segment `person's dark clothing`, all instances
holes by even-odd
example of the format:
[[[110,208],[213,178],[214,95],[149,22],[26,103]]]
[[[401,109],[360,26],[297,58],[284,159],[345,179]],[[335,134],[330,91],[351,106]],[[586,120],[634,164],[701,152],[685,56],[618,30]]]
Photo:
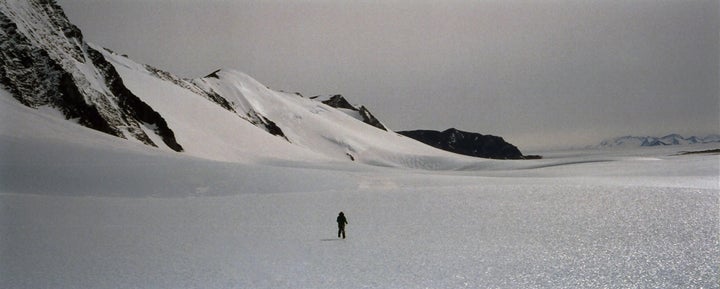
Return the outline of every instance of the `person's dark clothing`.
[[[340,238],[342,236],[343,239],[345,239],[345,231],[344,229],[346,224],[348,224],[347,220],[342,212],[341,211],[338,217],[337,216],[338,230],[338,238]]]

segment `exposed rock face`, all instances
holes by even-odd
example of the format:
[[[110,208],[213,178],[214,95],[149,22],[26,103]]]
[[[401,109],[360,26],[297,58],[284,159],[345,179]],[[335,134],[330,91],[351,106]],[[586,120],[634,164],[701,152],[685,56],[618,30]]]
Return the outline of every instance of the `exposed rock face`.
[[[370,112],[365,106],[361,106],[359,110],[359,112],[363,118],[363,122],[364,122],[370,125],[386,131],[387,131],[387,128],[373,115]]]
[[[453,128],[441,132],[429,130],[400,131],[398,133],[414,139],[434,147],[444,150],[464,155],[476,157],[498,159],[524,159],[524,157],[517,147],[504,141],[501,137],[461,131]]]
[[[336,108],[341,108],[348,109],[356,111],[358,111],[358,109],[349,103],[342,95],[339,94],[331,96],[328,100],[323,100],[322,102],[327,105]]]
[[[183,151],[182,146],[176,142],[172,131],[160,115],[126,88],[114,67],[106,61],[102,54],[88,46],[83,40],[80,30],[69,22],[59,6],[54,1],[44,0],[30,0],[26,1],[0,1],[0,49],[0,84],[7,88],[17,100],[29,107],[49,106],[58,109],[69,119],[76,119],[79,124],[122,138],[134,138],[148,145],[157,146],[146,133],[156,133],[168,147],[176,151]]]
[[[85,102],[84,97],[75,83],[72,75],[53,59],[49,55],[47,51],[31,43],[29,39],[19,31],[17,25],[4,13],[0,13],[0,48],[2,52],[0,56],[0,83],[12,93],[14,98],[27,106],[36,108],[45,105],[53,106],[65,114],[68,119],[76,119],[82,125],[117,136],[121,136],[120,132],[109,125],[107,121],[103,119],[96,107]],[[71,35],[81,36],[78,32]],[[74,29],[67,29],[67,31],[77,31]],[[69,55],[78,55],[74,52]]]
[[[281,137],[290,142],[290,141],[279,126],[274,122],[265,117],[253,110],[251,110],[245,115],[247,116],[246,120],[258,127],[262,128],[271,134],[277,136]]]
[[[365,106],[361,106],[358,108],[349,103],[342,95],[338,94],[330,97],[329,99],[323,100],[321,102],[331,107],[351,110],[359,113],[362,118],[362,121],[374,127],[387,131],[387,129]],[[319,97],[317,96],[312,98],[314,99]]]

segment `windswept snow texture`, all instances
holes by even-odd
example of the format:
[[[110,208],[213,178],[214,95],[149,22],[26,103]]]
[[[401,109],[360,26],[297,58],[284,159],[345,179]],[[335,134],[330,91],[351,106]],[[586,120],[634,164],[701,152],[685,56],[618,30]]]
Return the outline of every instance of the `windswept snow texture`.
[[[221,162],[152,147],[103,134],[20,104],[6,91],[0,92],[0,288],[539,288],[718,288],[720,280],[719,155],[674,156],[677,150],[700,150],[708,148],[682,147],[628,151],[601,151],[546,153],[543,160],[501,162],[483,159],[460,171],[433,171],[375,167],[346,161],[337,162],[313,155],[300,158],[260,158]],[[415,159],[417,167],[457,167],[457,159],[436,157]],[[340,210],[348,216],[347,239],[337,240],[335,218]],[[267,134],[266,146],[243,148],[250,150],[292,146],[280,138]],[[201,149],[185,139],[183,143],[189,153]],[[174,118],[167,114],[169,125],[179,125]],[[204,141],[215,142],[211,134]],[[177,133],[178,140],[189,136]],[[181,107],[165,107],[182,112]]]

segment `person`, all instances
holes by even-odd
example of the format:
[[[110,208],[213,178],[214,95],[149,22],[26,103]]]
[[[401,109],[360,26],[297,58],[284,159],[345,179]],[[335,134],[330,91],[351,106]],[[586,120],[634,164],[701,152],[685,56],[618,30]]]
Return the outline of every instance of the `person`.
[[[343,212],[340,212],[338,218],[337,216],[338,230],[338,238],[340,238],[342,234],[342,238],[345,239],[345,231],[344,229],[346,224],[348,224],[346,217],[345,217]]]

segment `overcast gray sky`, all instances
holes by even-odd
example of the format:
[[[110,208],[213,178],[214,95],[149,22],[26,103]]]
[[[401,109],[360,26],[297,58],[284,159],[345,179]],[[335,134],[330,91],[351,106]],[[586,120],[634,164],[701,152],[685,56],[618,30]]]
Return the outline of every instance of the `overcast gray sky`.
[[[365,105],[392,130],[455,128],[502,136],[525,152],[552,145],[593,145],[605,138],[624,135],[703,134],[720,133],[720,1],[664,0],[610,0],[354,1],[306,0],[302,1],[160,0],[57,0],[73,23],[80,27],[86,40],[184,77],[201,77],[221,67],[241,70],[274,89],[311,95],[343,93],[353,103]]]

